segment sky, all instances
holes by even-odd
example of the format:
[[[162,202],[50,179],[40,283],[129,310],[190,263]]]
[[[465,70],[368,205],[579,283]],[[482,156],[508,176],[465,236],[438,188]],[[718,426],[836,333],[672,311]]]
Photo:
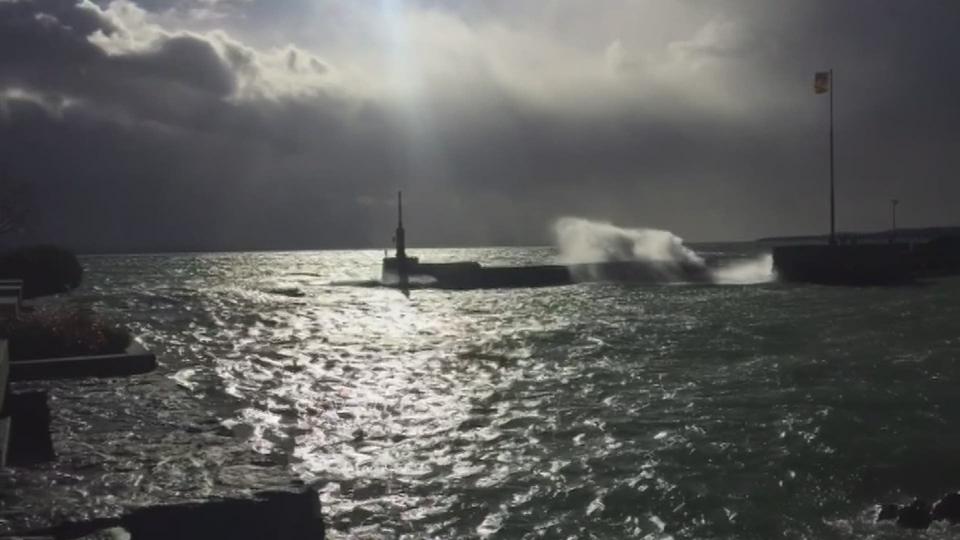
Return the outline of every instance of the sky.
[[[828,229],[828,96],[813,94],[814,72],[833,68],[836,130],[837,220],[840,230],[877,230],[889,226],[890,199],[897,198],[899,226],[956,225],[960,186],[960,70],[955,66],[960,43],[960,3],[953,0],[594,0],[475,0],[0,0],[0,174],[30,184],[30,219],[16,240],[53,242],[84,251],[116,251],[379,248],[389,246],[395,219],[395,191],[403,189],[408,240],[412,246],[550,244],[553,223],[564,215],[669,230],[691,241],[738,240],[777,235],[822,233]]]

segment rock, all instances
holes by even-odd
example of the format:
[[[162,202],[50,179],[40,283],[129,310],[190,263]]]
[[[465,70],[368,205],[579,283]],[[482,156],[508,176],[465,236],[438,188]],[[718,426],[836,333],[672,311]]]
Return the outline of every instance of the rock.
[[[916,498],[910,505],[902,507],[898,512],[897,525],[905,528],[918,529],[925,529],[931,524],[932,520],[930,504],[925,501]]]
[[[276,288],[267,289],[265,292],[278,295],[285,296],[293,298],[301,298],[306,296],[306,293],[296,287],[274,287]]]
[[[900,509],[898,505],[894,504],[886,504],[878,506],[878,513],[875,521],[892,520],[897,518]]]
[[[935,520],[947,520],[952,523],[956,523],[960,522],[960,493],[955,492],[946,495],[933,505],[932,518]]]

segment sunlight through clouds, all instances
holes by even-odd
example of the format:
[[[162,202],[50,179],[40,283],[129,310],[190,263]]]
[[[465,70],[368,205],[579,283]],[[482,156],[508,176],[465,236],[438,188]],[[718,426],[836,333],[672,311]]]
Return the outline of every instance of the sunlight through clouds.
[[[960,85],[942,75],[940,57],[950,46],[952,7],[912,10],[891,2],[865,25],[857,5],[819,0],[787,0],[774,7],[759,1],[685,2],[642,0],[465,3],[443,0],[217,0],[112,0],[0,2],[0,93],[3,97],[4,135],[24,157],[24,174],[69,178],[77,171],[114,180],[132,200],[153,201],[130,177],[163,193],[181,183],[210,195],[230,193],[222,209],[203,208],[198,197],[171,195],[170,209],[149,226],[181,231],[183,242],[194,242],[194,229],[167,216],[185,213],[223,228],[202,242],[237,233],[235,240],[279,234],[307,244],[347,215],[346,245],[365,245],[390,224],[372,208],[357,203],[405,188],[431,212],[415,213],[410,219],[438,220],[442,227],[421,223],[430,242],[543,242],[549,240],[549,222],[561,215],[590,215],[629,225],[665,228],[691,238],[785,233],[814,226],[821,189],[810,180],[823,175],[816,155],[825,104],[810,97],[809,74],[831,66],[843,75],[844,91],[858,98],[838,109],[838,129],[856,130],[857,152],[903,156],[898,161],[851,159],[844,188],[861,195],[846,215],[853,223],[875,224],[891,192],[932,163],[938,164],[905,212],[917,211],[913,219],[943,221],[954,214],[945,202],[960,194],[947,176],[957,162],[949,119]],[[74,129],[103,148],[125,146],[128,162],[109,170],[80,151],[55,175],[40,171],[50,163],[39,152],[75,147]],[[134,156],[178,155],[144,176]],[[284,207],[298,205],[306,224],[289,231]],[[267,206],[257,189],[267,178],[287,188],[269,193]],[[245,216],[261,216],[267,223],[244,225]],[[663,201],[684,206],[684,220]],[[21,143],[40,139],[49,146]]]

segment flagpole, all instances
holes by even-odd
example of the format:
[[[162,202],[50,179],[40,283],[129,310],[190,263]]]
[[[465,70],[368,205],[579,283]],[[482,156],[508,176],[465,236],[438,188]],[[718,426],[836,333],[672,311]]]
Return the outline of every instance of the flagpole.
[[[830,241],[830,245],[836,245],[835,226],[835,180],[834,157],[834,91],[835,87],[834,80],[833,69],[829,69],[829,76],[830,112],[830,129],[829,133],[830,149]]]

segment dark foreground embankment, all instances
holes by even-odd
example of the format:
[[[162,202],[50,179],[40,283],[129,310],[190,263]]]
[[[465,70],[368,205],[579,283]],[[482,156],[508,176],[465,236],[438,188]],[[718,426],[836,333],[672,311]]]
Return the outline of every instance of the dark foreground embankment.
[[[311,488],[300,492],[261,492],[248,499],[235,499],[150,507],[135,510],[118,518],[66,523],[51,529],[32,531],[26,535],[61,540],[81,538],[105,529],[122,528],[130,535],[130,540],[270,540],[274,539],[295,540],[317,540],[326,537],[317,492]]]

